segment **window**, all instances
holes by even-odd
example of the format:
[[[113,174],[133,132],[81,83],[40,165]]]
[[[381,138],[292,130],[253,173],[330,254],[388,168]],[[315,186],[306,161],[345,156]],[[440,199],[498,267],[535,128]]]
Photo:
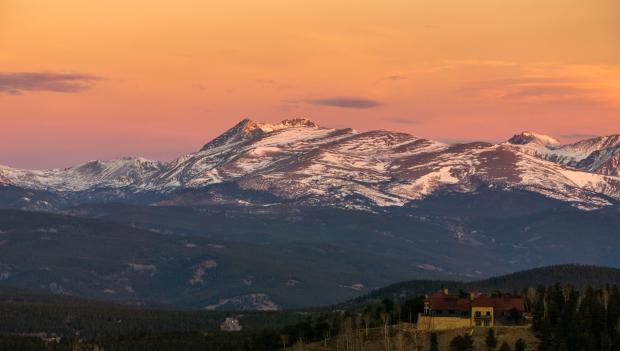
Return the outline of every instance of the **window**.
[[[456,312],[453,310],[449,310],[448,312],[449,314],[453,314]]]
[[[476,317],[480,317],[481,315],[481,311],[476,311],[475,314]]]
[[[491,314],[490,310],[489,312],[488,310],[486,313],[486,316],[490,316]]]
[[[480,320],[476,320],[475,324],[476,322],[476,326],[481,326],[481,321]]]

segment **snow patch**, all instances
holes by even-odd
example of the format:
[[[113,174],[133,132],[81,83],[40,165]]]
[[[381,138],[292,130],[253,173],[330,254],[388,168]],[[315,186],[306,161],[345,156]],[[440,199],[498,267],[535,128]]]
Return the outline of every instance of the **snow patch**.
[[[201,263],[194,267],[193,275],[189,282],[191,285],[195,285],[204,283],[204,277],[206,274],[207,270],[217,267],[217,261],[211,259],[207,260],[201,262]]]

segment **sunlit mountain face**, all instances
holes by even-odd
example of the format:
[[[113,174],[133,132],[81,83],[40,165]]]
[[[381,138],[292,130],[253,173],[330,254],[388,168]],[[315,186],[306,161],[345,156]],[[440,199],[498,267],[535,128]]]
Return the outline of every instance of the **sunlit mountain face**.
[[[48,192],[61,201],[56,203],[45,200],[22,201],[23,208],[58,208],[70,204],[97,201],[147,202],[152,204],[191,205],[203,203],[255,203],[247,193],[260,194],[277,202],[351,209],[377,210],[383,208],[400,207],[442,192],[474,193],[484,188],[527,191],[565,202],[581,210],[591,210],[613,205],[620,197],[618,158],[620,154],[620,137],[616,135],[586,139],[565,145],[551,137],[531,132],[518,133],[505,142],[495,144],[480,142],[449,144],[430,140],[399,132],[381,131],[360,132],[350,128],[338,129],[323,127],[307,119],[285,120],[276,124],[258,123],[245,119],[218,137],[207,143],[199,151],[181,156],[170,162],[160,162],[137,157],[129,157],[107,161],[94,161],[68,168],[38,171],[22,170],[4,167],[0,171],[1,184],[27,190]],[[230,185],[242,192],[214,191]]]

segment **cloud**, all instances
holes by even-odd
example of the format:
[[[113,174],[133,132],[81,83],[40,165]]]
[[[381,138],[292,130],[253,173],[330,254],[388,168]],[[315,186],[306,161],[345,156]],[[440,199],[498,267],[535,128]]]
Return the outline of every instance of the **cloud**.
[[[470,70],[473,68],[496,69],[516,69],[520,68],[520,64],[512,61],[492,60],[443,60],[438,62],[420,66],[413,70],[413,72],[425,74],[440,73],[448,71]]]
[[[275,84],[277,83],[276,80],[270,79],[256,79],[255,82],[261,84],[269,85],[271,84]]]
[[[525,76],[521,77],[514,77],[471,82],[464,85],[459,91],[468,95],[485,99],[499,99],[513,102],[528,103],[541,103],[564,102],[594,103],[598,104],[603,103],[605,99],[602,98],[602,90],[578,80],[558,77],[540,77]]]
[[[382,118],[382,120],[398,124],[416,124],[419,122],[417,121],[412,119],[397,117],[385,117],[387,118]]]
[[[598,137],[598,135],[592,134],[586,134],[577,133],[573,134],[566,134],[560,135],[560,137],[568,139],[589,139]]]
[[[505,99],[521,100],[528,99],[551,100],[560,100],[585,97],[594,93],[592,90],[578,87],[568,86],[540,85],[531,85],[529,86],[520,86],[512,87],[511,91],[505,93],[503,97]]]
[[[382,103],[378,101],[365,98],[353,97],[330,97],[332,98],[315,99],[305,100],[306,103],[317,105],[335,107],[343,108],[364,109],[368,109],[378,107],[382,105]]]
[[[103,79],[97,76],[85,74],[73,73],[26,72],[16,72],[10,73],[4,72],[0,72],[0,93],[5,93],[11,95],[21,95],[26,91],[45,91],[65,93],[77,93],[87,89],[96,81]]]

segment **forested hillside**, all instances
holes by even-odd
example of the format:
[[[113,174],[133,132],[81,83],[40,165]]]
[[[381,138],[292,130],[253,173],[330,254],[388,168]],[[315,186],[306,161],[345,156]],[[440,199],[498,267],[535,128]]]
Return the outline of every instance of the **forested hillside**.
[[[385,298],[389,298],[400,302],[418,296],[428,294],[443,288],[447,288],[451,291],[457,292],[461,290],[466,291],[491,291],[495,290],[511,292],[541,285],[548,286],[556,283],[569,284],[577,288],[584,288],[588,286],[597,287],[602,287],[606,285],[620,285],[620,269],[600,266],[570,264],[544,267],[537,268],[477,281],[469,282],[442,280],[416,280],[396,283],[374,291],[364,296],[351,300],[349,304],[364,304],[370,301],[379,301]]]

